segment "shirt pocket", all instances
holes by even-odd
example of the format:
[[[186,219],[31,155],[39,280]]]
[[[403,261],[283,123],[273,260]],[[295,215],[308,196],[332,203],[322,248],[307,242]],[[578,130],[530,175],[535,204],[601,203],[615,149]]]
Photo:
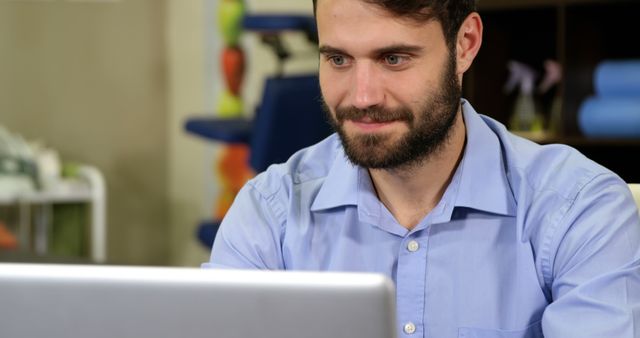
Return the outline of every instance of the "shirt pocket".
[[[521,330],[497,330],[473,328],[463,327],[458,330],[458,338],[542,338],[544,337],[542,332],[541,321],[538,321]]]

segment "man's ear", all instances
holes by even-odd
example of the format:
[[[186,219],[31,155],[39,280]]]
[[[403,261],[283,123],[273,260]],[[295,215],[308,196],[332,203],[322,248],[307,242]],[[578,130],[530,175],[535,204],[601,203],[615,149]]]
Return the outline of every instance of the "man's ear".
[[[462,24],[458,33],[457,40],[457,74],[460,75],[467,71],[471,66],[482,44],[483,30],[483,23],[478,13],[474,12],[468,16]]]

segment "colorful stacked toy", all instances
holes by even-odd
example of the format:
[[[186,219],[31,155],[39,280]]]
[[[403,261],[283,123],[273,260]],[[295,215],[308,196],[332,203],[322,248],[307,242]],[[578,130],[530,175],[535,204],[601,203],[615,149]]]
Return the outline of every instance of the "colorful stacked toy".
[[[225,88],[219,97],[217,109],[218,116],[222,118],[237,118],[242,117],[244,110],[241,94],[241,90],[245,68],[245,61],[244,54],[239,42],[242,31],[242,20],[245,9],[243,0],[220,0],[218,11],[218,23],[225,45],[222,51],[221,60],[221,67],[224,78]],[[248,164],[249,149],[246,144],[230,144],[223,147],[214,169],[217,174],[220,185],[220,193],[214,209],[213,220],[222,220],[239,190],[249,178],[255,176]]]

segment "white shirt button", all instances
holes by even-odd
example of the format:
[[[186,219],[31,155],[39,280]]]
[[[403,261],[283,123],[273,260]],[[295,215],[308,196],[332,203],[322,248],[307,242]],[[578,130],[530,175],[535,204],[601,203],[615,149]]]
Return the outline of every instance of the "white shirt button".
[[[416,329],[416,325],[411,322],[409,322],[404,325],[403,329],[406,334],[411,334],[415,333]]]
[[[410,252],[414,252],[418,251],[420,246],[418,242],[414,240],[413,240],[408,243],[407,248]]]

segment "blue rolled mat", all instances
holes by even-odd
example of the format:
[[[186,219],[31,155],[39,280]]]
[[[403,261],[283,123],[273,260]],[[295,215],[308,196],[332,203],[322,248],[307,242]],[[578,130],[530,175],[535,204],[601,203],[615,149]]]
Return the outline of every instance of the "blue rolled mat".
[[[585,136],[594,137],[623,138],[640,138],[640,98],[613,98],[591,97],[583,102],[578,113],[578,122],[581,130]]]
[[[626,60],[616,61],[610,60],[601,62],[596,68],[594,74],[594,84],[595,90],[598,96],[611,97],[621,97],[625,96],[630,97],[640,98],[640,59],[634,60]]]

